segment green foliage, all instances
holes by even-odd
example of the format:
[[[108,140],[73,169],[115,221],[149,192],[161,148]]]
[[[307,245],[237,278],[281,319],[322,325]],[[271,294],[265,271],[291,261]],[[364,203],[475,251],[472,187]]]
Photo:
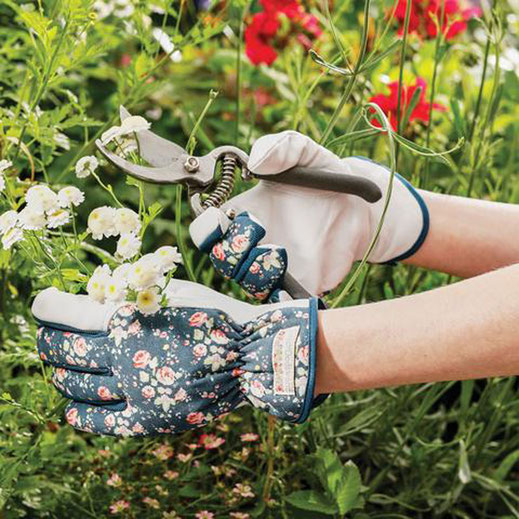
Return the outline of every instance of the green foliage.
[[[94,152],[94,140],[118,120],[118,104],[153,119],[154,130],[201,155],[220,144],[236,144],[246,150],[260,134],[290,129],[302,131],[341,155],[363,155],[388,164],[422,188],[513,203],[519,199],[516,146],[518,132],[517,65],[513,63],[519,25],[510,4],[500,2],[454,42],[398,38],[385,13],[391,2],[360,3],[337,0],[329,13],[324,2],[304,2],[326,29],[310,55],[297,45],[286,48],[272,67],[252,67],[238,38],[250,1],[219,3],[210,13],[196,14],[191,1],[133,1],[135,9],[127,18],[95,16],[91,0],[4,1],[0,3],[0,158],[13,161],[13,198],[25,192],[35,177],[58,187],[74,182],[88,194],[77,218],[83,223],[91,209],[110,202],[110,194],[91,179],[74,179],[74,165],[81,156]],[[27,256],[0,250],[0,516],[5,517],[110,517],[110,506],[122,499],[130,503],[120,516],[156,518],[189,517],[207,509],[220,519],[238,511],[260,517],[351,517],[356,518],[519,517],[519,410],[517,381],[513,378],[403,387],[333,396],[313,412],[311,421],[296,428],[267,420],[265,416],[243,408],[202,432],[226,439],[223,445],[211,451],[197,446],[201,432],[145,440],[102,438],[76,432],[63,422],[64,400],[54,391],[34,349],[35,325],[28,310],[35,291],[59,280],[42,278]],[[186,240],[190,217],[185,190],[179,187],[142,186],[103,162],[102,177],[124,204],[139,210],[147,228],[144,246],[149,249],[172,243],[180,245],[186,261],[175,276],[194,279],[241,299],[238,287],[215,276],[207,260]],[[397,297],[438,287],[453,281],[445,275],[403,266],[363,266],[326,298],[332,304],[349,305]],[[386,92],[385,83],[401,76],[411,82],[418,74],[427,80],[427,100],[445,105],[446,112],[434,112],[430,126],[401,120],[402,133],[374,129],[364,107],[372,95]],[[151,27],[162,27],[182,54],[182,61],[171,59],[152,36]],[[67,283],[79,290],[85,281],[84,274],[65,262],[60,269]],[[91,247],[83,249],[80,259],[91,269],[104,258],[101,250]],[[258,440],[244,441],[244,433],[259,434]],[[237,191],[251,187],[239,180]]]

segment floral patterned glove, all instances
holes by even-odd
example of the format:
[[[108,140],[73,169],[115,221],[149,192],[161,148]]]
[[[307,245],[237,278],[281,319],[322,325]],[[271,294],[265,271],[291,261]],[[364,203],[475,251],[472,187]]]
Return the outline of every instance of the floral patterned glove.
[[[190,231],[195,242],[199,249],[209,254],[210,260],[218,272],[228,279],[233,279],[240,284],[247,293],[255,298],[262,300],[275,294],[279,288],[287,267],[287,254],[285,248],[267,244],[258,245],[266,233],[262,224],[253,216],[246,212],[239,213],[232,221],[219,209],[213,207],[206,210],[191,224]]]
[[[195,283],[173,280],[168,287],[170,306],[152,315],[143,315],[132,305],[99,304],[85,296],[68,294],[51,287],[39,294],[33,303],[33,313],[41,325],[38,332],[38,350],[41,359],[54,367],[53,383],[64,396],[72,400],[66,411],[67,421],[77,429],[101,434],[118,435],[147,435],[161,433],[176,433],[201,426],[244,403],[249,403],[287,421],[301,423],[307,418],[313,403],[317,322],[317,299],[299,300],[258,307],[234,300]]]

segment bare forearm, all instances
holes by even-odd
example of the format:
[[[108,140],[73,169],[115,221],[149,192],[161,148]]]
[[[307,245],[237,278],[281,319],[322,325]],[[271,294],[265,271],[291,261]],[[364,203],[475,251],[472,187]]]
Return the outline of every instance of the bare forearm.
[[[519,227],[519,206],[420,191],[430,211],[430,229],[427,239],[417,253],[404,262],[410,264],[440,271],[462,277],[470,277],[519,262],[519,240],[517,234]]]
[[[317,356],[317,370],[316,393],[338,392],[414,383],[478,378],[519,374],[519,264],[433,291],[389,301],[320,312],[320,323]]]

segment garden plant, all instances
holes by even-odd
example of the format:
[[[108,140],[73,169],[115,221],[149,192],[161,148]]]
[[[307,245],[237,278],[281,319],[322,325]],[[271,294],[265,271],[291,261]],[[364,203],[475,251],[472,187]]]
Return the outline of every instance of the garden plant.
[[[96,139],[130,161],[143,165],[137,134],[149,129],[200,156],[221,145],[234,145],[246,151],[261,135],[287,130],[301,131],[340,156],[362,155],[384,164],[422,189],[517,204],[519,193],[516,152],[519,135],[519,20],[516,0],[213,0],[0,0],[0,517],[235,518],[261,517],[304,518],[519,517],[519,407],[517,379],[508,378],[416,385],[330,396],[303,425],[288,425],[246,406],[192,432],[143,438],[103,437],[76,431],[63,418],[66,401],[51,385],[51,371],[36,354],[36,324],[30,312],[31,302],[40,290],[53,286],[71,293],[84,293],[98,302],[133,301],[143,314],[152,314],[168,304],[170,278],[192,280],[244,301],[247,297],[235,282],[222,279],[189,239],[188,227],[192,219],[186,186],[149,184],[127,176],[96,151]],[[368,252],[339,287],[323,297],[330,308],[399,297],[456,282],[457,278],[407,265],[369,265]],[[250,188],[254,182],[237,179],[235,193]],[[135,115],[120,121],[120,105]]]

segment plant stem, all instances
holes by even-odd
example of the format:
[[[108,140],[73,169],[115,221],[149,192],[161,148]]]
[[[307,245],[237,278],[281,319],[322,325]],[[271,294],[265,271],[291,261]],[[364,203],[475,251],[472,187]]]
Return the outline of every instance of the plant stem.
[[[432,80],[429,104],[429,119],[426,134],[426,147],[429,148],[430,144],[430,139],[432,127],[432,114],[436,90],[436,84],[440,58],[440,50],[443,39],[443,34],[442,25],[444,17],[445,5],[445,0],[442,0],[440,16],[439,27],[436,38],[435,47],[435,57]],[[428,157],[426,157],[424,167],[424,175],[423,182],[421,182],[421,186],[423,189],[427,189],[428,182],[430,161]]]
[[[401,110],[401,102],[405,61],[407,46],[407,42],[412,2],[411,0],[407,0],[403,33],[403,41],[401,50],[400,61],[399,77],[397,97],[397,133],[402,134],[401,121],[402,117]],[[396,163],[398,163],[398,157],[399,147],[397,142],[396,144],[395,152],[396,154]]]
[[[192,267],[183,238],[182,217],[182,197],[183,187],[181,183],[176,186],[175,218],[175,223],[177,243],[179,247],[182,256],[185,269],[189,279],[195,283],[197,280]]]
[[[320,144],[325,144],[327,140],[334,128],[341,113],[351,94],[364,59],[367,48],[369,28],[369,21],[370,0],[365,0],[363,15],[363,29],[361,39],[361,44],[359,57],[355,65],[354,71],[336,108],[320,140]]]
[[[236,60],[236,97],[235,130],[234,141],[236,146],[239,146],[239,130],[241,115],[241,95],[242,87],[241,83],[242,79],[242,43],[244,31],[244,23],[245,19],[248,14],[252,0],[248,0],[243,9],[240,16]]]
[[[469,141],[472,141],[473,136],[478,118],[482,100],[484,86],[485,82],[488,63],[489,53],[491,44],[491,40],[489,36],[486,42],[484,56],[482,75],[479,87],[478,95],[470,129],[469,134]]]

